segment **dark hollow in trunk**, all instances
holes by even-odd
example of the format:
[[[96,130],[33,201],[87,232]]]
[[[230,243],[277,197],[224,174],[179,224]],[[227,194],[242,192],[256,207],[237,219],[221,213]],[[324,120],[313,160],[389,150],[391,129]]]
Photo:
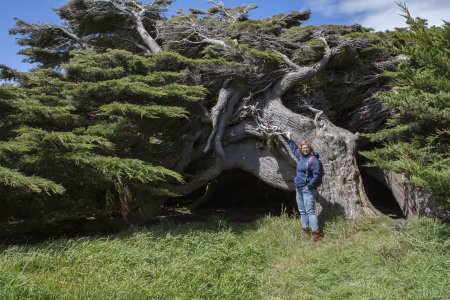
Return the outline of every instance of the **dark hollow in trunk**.
[[[366,194],[369,200],[375,208],[379,210],[383,214],[388,216],[394,219],[405,218],[405,216],[399,205],[397,201],[390,190],[382,183],[377,180],[362,169],[361,171],[361,175]]]
[[[291,215],[295,214],[297,210],[295,203],[295,192],[284,191],[273,187],[265,183],[252,174],[238,169],[223,171],[207,189],[201,189],[189,195],[182,198],[182,202],[197,201],[194,205],[193,213],[210,212],[210,214],[220,214],[235,221],[252,221],[269,214],[271,215],[278,216],[284,213]]]

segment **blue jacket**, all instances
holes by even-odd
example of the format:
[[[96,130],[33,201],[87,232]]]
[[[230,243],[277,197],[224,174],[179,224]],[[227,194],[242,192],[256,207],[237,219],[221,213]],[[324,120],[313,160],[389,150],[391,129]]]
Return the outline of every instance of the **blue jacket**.
[[[320,174],[320,164],[318,158],[319,158],[319,154],[314,152],[308,155],[304,156],[298,149],[296,143],[292,140],[288,140],[288,143],[292,152],[297,159],[296,174],[294,181],[296,188],[304,188],[306,185],[310,188],[317,188],[317,184]],[[313,159],[312,162],[311,168],[309,171],[307,165],[309,159],[313,154],[317,159]]]

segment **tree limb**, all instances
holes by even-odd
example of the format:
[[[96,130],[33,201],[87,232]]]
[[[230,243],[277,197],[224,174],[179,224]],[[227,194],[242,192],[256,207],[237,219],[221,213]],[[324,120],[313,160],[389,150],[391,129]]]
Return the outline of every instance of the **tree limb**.
[[[215,178],[220,175],[223,170],[223,163],[220,159],[216,159],[215,163],[212,167],[201,173],[195,176],[189,183],[182,185],[177,186],[173,185],[169,186],[170,190],[178,194],[182,195],[186,195],[200,188]]]
[[[193,150],[194,144],[197,140],[201,138],[203,133],[200,130],[196,132],[191,136],[183,136],[184,145],[181,157],[174,170],[181,173],[184,169],[191,161]]]
[[[162,51],[162,49],[159,45],[151,36],[145,28],[143,21],[144,16],[147,10],[133,1],[124,3],[121,5],[119,5],[113,1],[110,1],[110,4],[119,12],[128,15],[134,23],[139,34],[146,46],[154,53]],[[134,10],[132,10],[124,5],[133,5]]]
[[[237,124],[228,128],[224,134],[223,140],[223,144],[225,145],[239,141],[248,137],[254,137],[263,138],[264,136],[262,132],[258,130],[258,124],[253,120],[246,120],[240,122]]]
[[[287,91],[299,82],[311,77],[315,75],[319,72],[325,68],[329,61],[331,56],[331,50],[326,42],[326,40],[322,38],[322,39],[326,44],[325,52],[323,58],[318,62],[311,66],[307,67],[302,67],[293,72],[287,74],[277,83],[277,87],[279,95],[283,95]]]
[[[290,60],[287,56],[283,54],[278,51],[274,50],[274,51],[278,53],[286,64],[292,68],[295,68],[293,69],[299,70],[301,67]]]
[[[216,6],[208,11],[210,15],[213,15],[218,13],[222,13],[223,16],[232,23],[235,23],[246,19],[249,11],[253,9],[257,8],[257,6],[253,4],[247,5],[242,6],[231,9],[227,9],[222,2],[217,2],[213,0],[209,0],[207,1],[214,6]]]
[[[86,49],[88,46],[84,43],[83,43],[79,37],[72,32],[71,32],[67,29],[63,27],[59,27],[62,32],[68,37],[72,39],[78,43],[79,44],[81,48]]]
[[[225,152],[223,151],[222,142],[223,133],[227,122],[232,116],[235,104],[239,101],[240,97],[239,91],[233,87],[230,87],[228,92],[232,94],[227,102],[225,110],[220,117],[220,120],[218,124],[217,132],[214,139],[215,145],[215,150],[217,154],[221,157],[224,162],[225,160]]]
[[[230,80],[231,79],[226,79],[228,80],[225,80],[219,93],[218,99],[216,104],[212,107],[210,117],[211,115],[212,125],[212,131],[209,137],[206,145],[204,149],[205,153],[209,151],[211,144],[212,141],[216,133],[217,127],[218,121],[219,123],[220,116],[225,110],[226,105],[231,95],[231,90],[228,90],[227,87]]]
[[[136,15],[135,20],[135,24],[137,28],[136,28],[139,34],[144,42],[149,48],[153,53],[159,52],[163,50],[162,49],[159,45],[151,36],[146,30],[142,21],[142,16],[135,14]]]

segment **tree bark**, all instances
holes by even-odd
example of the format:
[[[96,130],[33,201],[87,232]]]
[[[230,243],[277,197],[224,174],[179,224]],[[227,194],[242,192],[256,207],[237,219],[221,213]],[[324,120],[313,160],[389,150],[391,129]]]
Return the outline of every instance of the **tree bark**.
[[[283,131],[290,131],[294,133],[294,139],[298,141],[307,139],[311,141],[315,151],[319,152],[324,165],[325,173],[322,185],[319,191],[321,198],[319,202],[319,211],[324,208],[335,208],[348,218],[358,218],[363,212],[375,214],[379,212],[372,206],[365,193],[356,160],[356,136],[346,130],[335,126],[328,121],[324,120],[315,121],[308,117],[292,112],[282,104],[281,100],[274,92],[266,94],[264,98],[258,99],[259,104],[260,118],[279,128]],[[224,145],[225,160],[215,158],[216,162],[211,168],[197,176],[190,183],[176,189],[182,194],[188,194],[215,178],[224,170],[235,169],[240,169],[251,173],[266,183],[278,189],[294,191],[293,179],[295,175],[295,163],[285,139],[280,136],[275,141],[274,145],[263,145],[265,136],[258,131],[258,125],[250,120],[227,128],[224,134]]]
[[[145,28],[143,24],[142,19],[140,16],[136,16],[135,20],[136,28],[143,41],[150,50],[154,53],[162,51],[162,49],[150,35]]]
[[[341,211],[349,218],[358,218],[362,212],[371,213],[377,213],[377,210],[372,206],[365,193],[356,160],[356,136],[344,129],[335,126],[331,123],[325,120],[314,121],[313,119],[292,112],[283,105],[280,98],[273,98],[270,94],[265,103],[263,110],[264,118],[270,120],[283,130],[293,132],[293,140],[300,141],[306,139],[312,143],[314,150],[320,153],[321,160],[323,163],[325,172],[322,185],[320,188],[320,194],[327,206],[334,207]],[[279,167],[271,166],[278,169],[282,177],[287,178],[291,177],[293,181],[293,172],[295,171],[293,167],[287,168],[278,163]],[[284,147],[287,147],[286,143],[283,141]],[[293,189],[290,184],[288,188]]]
[[[225,125],[231,114],[235,103],[239,98],[239,92],[231,86],[225,88],[226,82],[219,95],[217,104],[212,108],[213,129],[206,146],[205,150],[209,150],[209,145],[214,137],[216,154],[215,163],[207,170],[194,177],[192,181],[185,185],[175,190],[182,194],[188,194],[220,175],[223,170],[240,169],[251,173],[266,183],[278,189],[294,191],[295,162],[285,139],[281,133],[289,131],[293,133],[293,138],[298,142],[307,138],[312,144],[315,151],[319,152],[324,166],[325,172],[320,190],[319,211],[324,208],[335,208],[348,218],[358,218],[363,212],[374,214],[378,213],[366,196],[356,160],[356,142],[357,136],[346,130],[333,125],[327,118],[311,118],[294,112],[284,106],[281,100],[281,96],[298,83],[315,75],[325,68],[331,56],[331,49],[327,46],[322,59],[314,65],[307,67],[299,67],[283,56],[288,65],[294,69],[261,93],[259,98],[253,100],[254,105],[253,116],[254,120],[245,119],[225,129]]]
[[[450,219],[450,213],[440,210],[435,204],[430,193],[425,190],[418,187],[411,183],[407,182],[405,176],[391,171],[382,170],[378,168],[367,168],[365,170],[366,174],[377,180],[389,189],[397,202],[405,217],[410,218],[414,218],[426,216],[433,217],[438,217],[446,219]]]

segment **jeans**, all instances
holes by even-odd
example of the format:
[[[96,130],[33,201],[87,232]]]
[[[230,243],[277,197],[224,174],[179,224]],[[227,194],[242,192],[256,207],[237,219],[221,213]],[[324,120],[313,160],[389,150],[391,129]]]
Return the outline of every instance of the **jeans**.
[[[311,231],[318,232],[318,222],[317,218],[315,214],[315,202],[317,198],[318,194],[316,188],[310,188],[306,187],[300,188],[296,187],[296,200],[300,214],[300,219],[302,228],[306,228],[310,227]]]

